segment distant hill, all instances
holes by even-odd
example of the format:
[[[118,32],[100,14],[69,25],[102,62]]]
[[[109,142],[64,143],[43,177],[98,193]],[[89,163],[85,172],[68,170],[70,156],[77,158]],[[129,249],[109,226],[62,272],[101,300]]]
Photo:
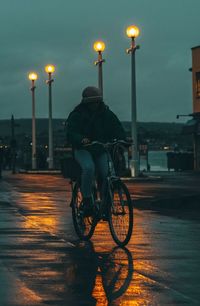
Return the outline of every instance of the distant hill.
[[[161,131],[170,132],[181,133],[182,128],[184,124],[182,123],[171,123],[163,122],[138,122],[138,128],[141,129],[145,129],[149,131],[156,132],[160,130]],[[122,122],[125,129],[128,131],[131,129],[131,122],[125,121],[126,122]]]
[[[138,139],[140,143],[148,142],[150,147],[155,149],[157,148],[161,148],[165,146],[173,147],[176,143],[179,147],[184,148],[192,147],[192,139],[191,135],[182,135],[182,128],[184,124],[180,123],[172,123],[150,122],[138,122]],[[15,119],[15,137],[18,143],[23,146],[31,141],[32,127],[32,119]],[[44,119],[36,119],[36,123],[37,145],[48,144],[48,119]],[[65,135],[64,127],[65,119],[53,119],[54,143],[58,146],[64,144],[66,140]],[[0,120],[0,143],[10,144],[11,135],[11,120]],[[131,134],[131,122],[126,121],[122,123],[126,132],[130,136]]]
[[[179,123],[171,123],[151,122],[139,122],[138,125],[139,132],[143,134],[145,131],[150,133],[179,134],[180,134],[183,126],[183,124]],[[30,119],[15,119],[15,133],[16,135],[27,134],[27,135],[31,134],[32,126],[32,120]],[[0,137],[9,137],[11,134],[11,121],[9,120],[0,120]],[[36,129],[37,133],[47,133],[48,131],[48,119],[44,119],[40,118],[42,119],[36,119]],[[66,119],[53,119],[53,127],[54,131],[59,131],[63,130],[64,124]],[[131,123],[127,121],[122,122],[122,123],[124,127],[127,132],[130,132],[131,128]]]
[[[23,134],[31,135],[32,127],[32,120],[30,119],[15,119],[15,136]],[[9,137],[11,134],[11,120],[0,120],[0,137]],[[48,133],[48,119],[44,119],[40,118],[42,119],[36,119],[36,133]],[[54,131],[63,130],[65,119],[53,119],[53,127]]]

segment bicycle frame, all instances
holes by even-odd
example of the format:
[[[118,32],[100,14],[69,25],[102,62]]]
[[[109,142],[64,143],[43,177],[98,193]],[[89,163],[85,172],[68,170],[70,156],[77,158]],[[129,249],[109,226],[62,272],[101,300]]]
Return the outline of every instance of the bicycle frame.
[[[106,207],[108,201],[109,202],[111,206],[113,201],[112,198],[112,190],[111,185],[113,181],[117,181],[120,180],[120,177],[116,175],[113,162],[111,156],[110,151],[109,153],[109,148],[116,146],[119,144],[126,144],[130,145],[130,144],[122,140],[116,140],[116,141],[108,143],[104,143],[97,141],[84,145],[85,148],[95,145],[99,145],[103,147],[105,150],[105,151],[107,158],[108,172],[106,180],[106,186],[103,187],[103,198],[101,198],[101,204],[99,213],[100,213],[101,216],[103,211]],[[76,182],[76,181],[71,180],[70,182],[72,193]],[[95,199],[93,194],[93,200],[95,204]],[[100,193],[100,190],[96,190],[99,191]],[[112,202],[109,201],[111,200]]]
[[[79,193],[81,193],[81,182],[79,178],[76,180],[71,180],[72,192],[72,201],[71,199],[72,214],[74,225],[77,234],[82,240],[87,240],[91,238],[97,224],[101,220],[108,221],[111,234],[114,241],[120,246],[125,246],[129,241],[132,235],[133,221],[133,208],[129,192],[126,186],[116,174],[114,170],[114,166],[109,149],[110,146],[117,144],[117,142],[109,144],[104,144],[99,142],[95,142],[92,144],[99,144],[104,147],[107,158],[108,171],[107,176],[104,180],[103,185],[99,189],[97,180],[96,179],[92,195],[94,200],[93,213],[84,216],[84,201],[79,197]],[[125,223],[121,221],[125,214]],[[112,152],[116,152],[115,147]],[[126,230],[121,231],[121,227]]]
[[[106,143],[106,144],[96,141],[95,141],[90,144],[85,145],[85,147],[88,147],[94,145],[100,145],[104,147],[107,158],[108,172],[106,180],[106,186],[104,186],[103,195],[105,196],[101,199],[100,214],[101,215],[103,211],[106,208],[107,202],[109,202],[111,206],[113,201],[112,198],[113,198],[111,185],[113,181],[117,181],[120,180],[120,177],[116,176],[116,175],[113,162],[109,151],[109,148],[118,144],[127,143],[123,141],[117,141],[110,143]],[[108,188],[107,189],[107,190],[104,189]],[[123,210],[124,212],[124,207]]]

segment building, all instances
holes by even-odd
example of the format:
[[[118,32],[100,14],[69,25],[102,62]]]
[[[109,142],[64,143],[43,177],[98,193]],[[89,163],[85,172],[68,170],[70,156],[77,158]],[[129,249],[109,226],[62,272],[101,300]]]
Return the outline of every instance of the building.
[[[191,124],[192,122],[193,127],[194,147],[194,169],[196,170],[200,170],[200,46],[197,46],[192,48],[192,79],[193,99],[193,115],[192,113],[193,118]]]
[[[193,141],[194,161],[194,165],[193,169],[196,170],[200,171],[200,46],[196,46],[191,49],[192,51],[192,68],[188,69],[192,72],[192,93],[193,113],[188,115],[188,116],[192,117],[185,125],[183,128],[183,134],[189,134],[193,136]]]

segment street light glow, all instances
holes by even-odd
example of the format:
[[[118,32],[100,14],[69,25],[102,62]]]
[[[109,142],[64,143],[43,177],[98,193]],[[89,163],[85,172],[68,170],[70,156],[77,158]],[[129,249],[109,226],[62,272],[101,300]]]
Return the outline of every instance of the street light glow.
[[[55,66],[51,65],[47,65],[46,67],[45,65],[45,69],[46,73],[54,73],[55,69]]]
[[[38,79],[38,77],[37,73],[33,72],[29,73],[29,77],[28,75],[29,80],[34,81]]]
[[[97,52],[103,52],[105,49],[105,43],[102,41],[96,41],[93,46],[94,50]]]
[[[135,38],[139,36],[140,32],[138,27],[134,25],[129,26],[126,30],[126,33],[129,38]]]

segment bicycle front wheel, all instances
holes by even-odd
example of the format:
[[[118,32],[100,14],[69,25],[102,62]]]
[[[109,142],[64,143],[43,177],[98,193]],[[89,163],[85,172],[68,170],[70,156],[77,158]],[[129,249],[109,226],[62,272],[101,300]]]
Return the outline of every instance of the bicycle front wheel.
[[[132,233],[133,225],[133,207],[129,192],[126,186],[121,180],[119,180],[111,182],[111,188],[112,198],[110,207],[109,212],[109,223],[110,231],[114,241],[121,247],[125,246],[129,241],[131,237]]]
[[[79,183],[77,182],[74,187],[72,197],[72,215],[74,227],[77,234],[80,239],[85,240],[89,240],[92,236],[94,232],[96,223],[96,219],[95,216],[86,217],[84,216],[83,207],[83,201]]]

